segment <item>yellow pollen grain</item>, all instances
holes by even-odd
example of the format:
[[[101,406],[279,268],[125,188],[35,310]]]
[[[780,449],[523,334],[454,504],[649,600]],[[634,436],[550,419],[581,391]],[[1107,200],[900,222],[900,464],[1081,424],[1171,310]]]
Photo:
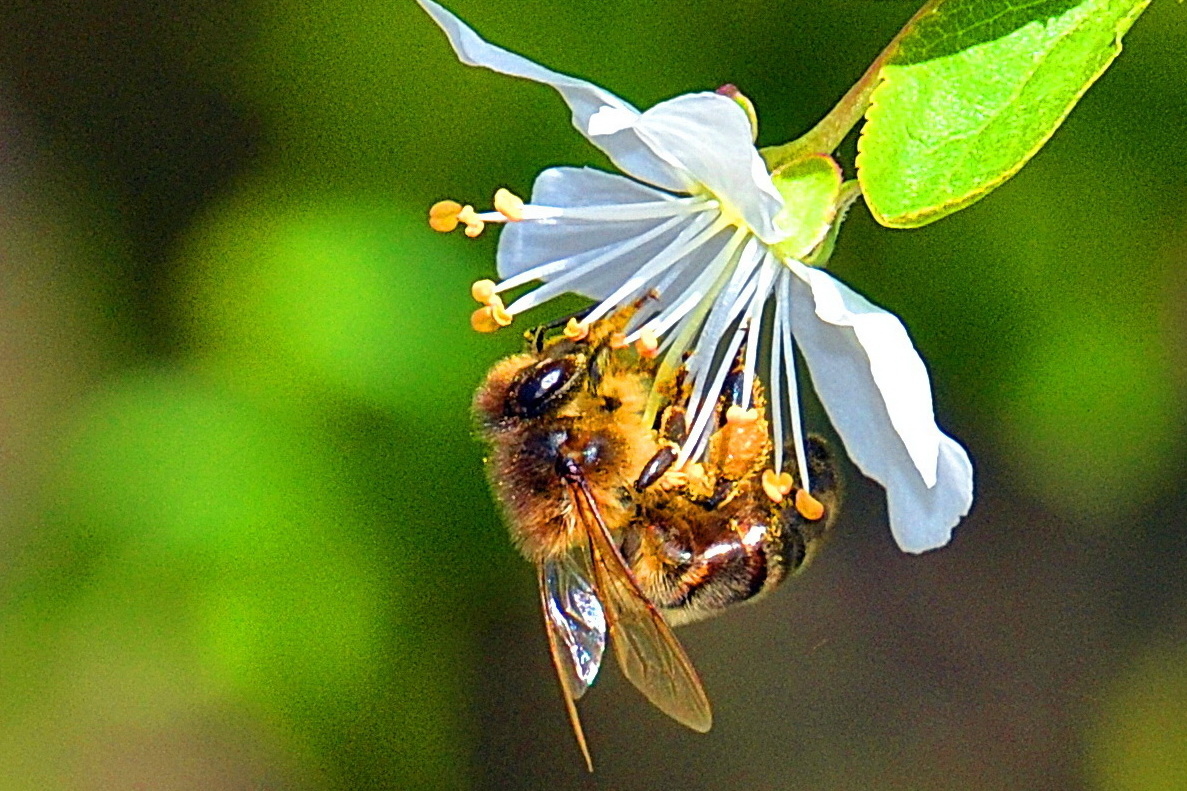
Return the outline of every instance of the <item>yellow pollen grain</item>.
[[[574,318],[570,318],[563,331],[564,336],[573,341],[579,341],[583,340],[588,336],[589,330],[588,325],[581,323]]]
[[[774,469],[765,469],[762,475],[761,482],[763,490],[772,501],[778,503],[791,491],[793,484],[792,476],[787,472],[775,473]]]
[[[726,414],[726,421],[732,425],[739,426],[751,425],[757,421],[759,416],[757,409],[752,408],[748,410],[742,408],[735,404],[728,408]]]
[[[617,350],[622,349],[629,345],[626,339],[627,337],[625,333],[621,332],[613,332],[610,337],[608,343],[611,349]]]
[[[708,479],[703,465],[699,463],[691,462],[686,464],[681,471],[685,476],[685,481],[689,484],[700,488],[704,488],[708,486]]]
[[[459,223],[459,215],[462,210],[462,206],[454,200],[444,200],[436,203],[429,209],[429,223],[431,228],[436,231],[446,233],[453,231]]]
[[[825,510],[824,505],[806,490],[801,489],[796,492],[795,499],[795,505],[798,512],[806,519],[810,521],[815,521],[822,518]]]
[[[500,188],[495,194],[493,201],[494,208],[509,220],[516,222],[521,221],[523,217],[524,201],[505,188]]]
[[[492,299],[497,296],[497,286],[494,281],[487,279],[481,279],[473,283],[471,289],[471,295],[475,301],[484,304],[489,304]]]

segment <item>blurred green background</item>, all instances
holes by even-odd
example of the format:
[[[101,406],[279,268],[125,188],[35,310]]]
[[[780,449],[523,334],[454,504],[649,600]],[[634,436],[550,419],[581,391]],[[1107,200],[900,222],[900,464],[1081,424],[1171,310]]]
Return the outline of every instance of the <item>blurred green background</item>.
[[[476,241],[430,233],[425,209],[444,196],[483,205],[500,185],[526,194],[537,171],[552,164],[607,164],[569,125],[568,113],[551,90],[458,65],[440,32],[410,0],[90,0],[0,4],[0,790],[578,788],[1162,791],[1187,788],[1187,549],[1184,428],[1187,405],[1187,9],[1158,0],[1126,39],[1127,49],[1033,163],[984,202],[924,230],[888,232],[858,208],[842,233],[832,271],[906,321],[931,368],[942,425],[967,445],[978,469],[978,501],[950,547],[918,558],[897,552],[886,528],[882,491],[848,468],[848,502],[833,543],[809,572],[764,603],[680,632],[716,706],[716,727],[703,737],[664,719],[609,669],[582,706],[598,773],[587,776],[568,730],[539,621],[532,569],[514,554],[490,501],[468,415],[468,399],[489,364],[518,346],[517,332],[481,337],[468,330],[469,282],[493,273],[494,233]],[[825,113],[918,5],[907,1],[455,0],[450,6],[488,38],[558,69],[590,78],[639,105],[732,81],[757,103],[765,145],[800,134]]]

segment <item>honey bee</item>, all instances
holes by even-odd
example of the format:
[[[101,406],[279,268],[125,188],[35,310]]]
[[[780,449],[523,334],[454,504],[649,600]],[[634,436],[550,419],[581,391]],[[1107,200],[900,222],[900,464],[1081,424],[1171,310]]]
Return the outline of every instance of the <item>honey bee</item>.
[[[576,707],[598,673],[608,641],[623,673],[658,709],[695,731],[708,732],[712,723],[711,708],[700,678],[670,627],[714,615],[733,604],[758,598],[804,564],[835,516],[837,479],[827,447],[815,437],[809,439],[808,456],[816,509],[796,509],[791,484],[774,480],[761,385],[754,381],[751,410],[741,410],[741,370],[732,370],[715,407],[716,424],[700,463],[672,469],[685,434],[684,405],[688,401],[682,376],[662,388],[663,406],[649,421],[648,401],[655,386],[655,364],[619,342],[633,309],[626,308],[580,332],[546,339],[546,327],[530,334],[530,350],[497,362],[474,397],[474,409],[481,434],[490,446],[487,473],[519,551],[537,567],[539,592],[550,650],[574,733],[590,771],[593,764]]]

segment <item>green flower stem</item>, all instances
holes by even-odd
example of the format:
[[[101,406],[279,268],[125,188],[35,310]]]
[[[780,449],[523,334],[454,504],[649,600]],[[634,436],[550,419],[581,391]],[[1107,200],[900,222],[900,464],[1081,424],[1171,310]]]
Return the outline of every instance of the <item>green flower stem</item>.
[[[823,119],[804,136],[784,144],[763,148],[761,152],[771,172],[782,166],[809,156],[834,152],[846,136],[864,116],[869,106],[871,97],[880,80],[882,69],[885,63],[894,53],[905,34],[910,31],[918,20],[933,10],[942,0],[927,0],[879,54],[861,77]]]

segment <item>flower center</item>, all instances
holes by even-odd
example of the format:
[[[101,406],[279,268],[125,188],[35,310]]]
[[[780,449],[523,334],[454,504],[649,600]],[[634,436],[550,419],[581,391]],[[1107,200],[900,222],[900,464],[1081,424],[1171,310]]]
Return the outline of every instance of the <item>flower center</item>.
[[[720,214],[722,223],[728,226],[733,226],[751,233],[754,233],[745,220],[740,212],[736,210],[733,206],[717,198],[710,193],[706,193],[708,197],[718,203],[718,210]]]

